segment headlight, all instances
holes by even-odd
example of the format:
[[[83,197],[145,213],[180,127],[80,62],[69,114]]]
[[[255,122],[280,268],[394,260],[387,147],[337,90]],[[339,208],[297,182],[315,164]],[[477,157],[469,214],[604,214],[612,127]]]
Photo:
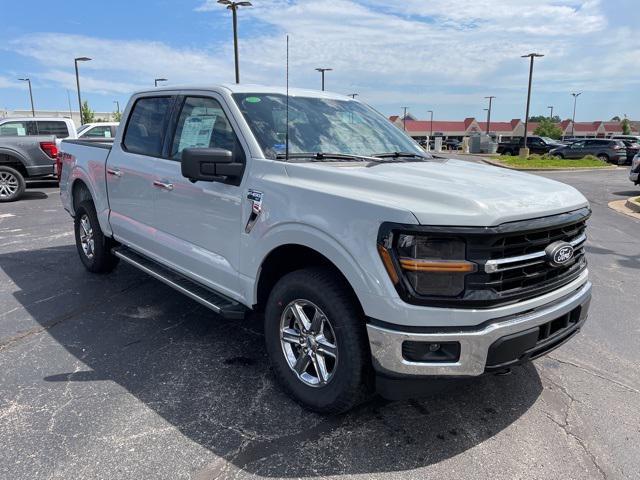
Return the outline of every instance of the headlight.
[[[391,232],[379,247],[380,255],[392,280],[396,285],[400,280],[399,276],[406,281],[417,295],[424,296],[445,296],[452,297],[461,294],[465,287],[465,275],[476,271],[476,264],[465,260],[465,254],[466,246],[464,240],[417,234],[399,234],[395,240]]]

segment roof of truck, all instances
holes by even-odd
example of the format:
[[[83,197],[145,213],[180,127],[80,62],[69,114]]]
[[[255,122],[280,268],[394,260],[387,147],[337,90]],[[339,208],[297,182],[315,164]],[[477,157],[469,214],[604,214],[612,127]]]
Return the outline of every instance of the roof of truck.
[[[162,91],[174,91],[178,90],[183,91],[187,90],[214,91],[228,90],[231,93],[249,93],[272,94],[286,94],[286,88],[283,86],[269,86],[253,84],[216,84],[212,85],[189,85],[167,86],[160,87],[142,91],[135,93],[146,93]],[[345,100],[353,100],[351,97],[334,92],[295,88],[289,88],[289,95],[292,96],[321,98]]]

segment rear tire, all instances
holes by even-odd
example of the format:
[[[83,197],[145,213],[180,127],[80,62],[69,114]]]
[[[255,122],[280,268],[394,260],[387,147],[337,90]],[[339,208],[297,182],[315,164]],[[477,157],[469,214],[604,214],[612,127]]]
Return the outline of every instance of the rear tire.
[[[513,156],[513,152],[510,150],[504,150],[502,154],[502,155],[509,156]]]
[[[307,409],[322,413],[339,413],[350,409],[365,399],[372,390],[373,378],[364,317],[355,297],[343,279],[330,269],[321,267],[301,270],[287,274],[275,285],[267,301],[265,313],[265,340],[272,367],[279,382],[285,390]]]
[[[24,193],[26,186],[25,180],[21,173],[12,167],[0,165],[0,202],[9,202],[18,200]]]
[[[74,223],[75,236],[77,249],[81,260],[87,270],[94,273],[106,273],[110,272],[117,266],[119,259],[110,251],[116,243],[110,238],[105,236],[101,230],[93,202],[89,200],[80,203],[75,212]]]

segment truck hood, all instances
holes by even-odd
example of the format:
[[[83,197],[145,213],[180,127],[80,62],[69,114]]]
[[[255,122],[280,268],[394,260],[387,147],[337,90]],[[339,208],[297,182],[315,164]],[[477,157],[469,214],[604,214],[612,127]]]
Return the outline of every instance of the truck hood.
[[[339,195],[390,207],[400,208],[411,212],[420,224],[458,226],[493,226],[507,222],[552,215],[577,209],[589,205],[584,196],[571,186],[539,176],[478,163],[451,159],[435,159],[430,161],[366,165],[362,163],[302,163],[286,165],[287,173],[297,186],[316,189],[331,194]]]

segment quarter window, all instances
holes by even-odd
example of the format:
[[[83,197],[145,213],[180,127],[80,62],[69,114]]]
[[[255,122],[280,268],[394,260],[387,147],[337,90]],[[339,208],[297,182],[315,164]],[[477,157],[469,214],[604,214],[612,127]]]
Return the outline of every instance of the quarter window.
[[[35,134],[29,130],[31,129],[29,124],[33,122],[19,121],[15,121],[11,122],[7,122],[0,125],[0,136],[25,136]]]
[[[182,106],[171,148],[171,158],[179,160],[184,148],[218,148],[232,151],[236,162],[244,162],[244,153],[226,115],[219,102],[212,98],[204,97],[186,97]]]
[[[133,153],[157,157],[161,155],[164,136],[165,127],[164,123],[172,102],[172,97],[148,97],[137,100],[132,110],[124,137],[123,144],[126,150]]]
[[[82,135],[83,137],[96,138],[112,138],[111,127],[109,126],[97,126],[90,129]]]

